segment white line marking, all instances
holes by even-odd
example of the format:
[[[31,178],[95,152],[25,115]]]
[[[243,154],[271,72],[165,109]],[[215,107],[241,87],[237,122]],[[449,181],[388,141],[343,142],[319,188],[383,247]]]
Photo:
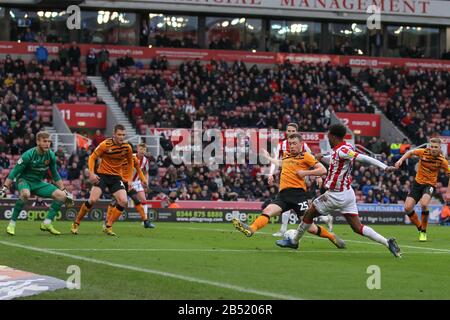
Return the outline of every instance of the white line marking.
[[[301,254],[306,253],[327,253],[350,254],[386,254],[386,251],[352,251],[335,249],[337,250],[293,250],[259,249],[211,249],[189,248],[181,249],[183,248],[110,248],[44,248],[42,249],[53,251],[58,251],[103,252],[113,251],[136,252],[185,252],[226,253],[230,252],[235,253],[293,253]],[[420,251],[407,251],[402,254],[449,254],[446,252],[440,252],[430,251],[426,252]]]
[[[75,259],[97,264],[134,271],[147,273],[180,280],[196,283],[208,285],[231,290],[239,292],[253,294],[277,299],[290,300],[304,300],[299,297],[275,293],[267,291],[241,287],[234,285],[197,278],[173,273],[165,272],[157,270],[138,267],[115,263],[96,259],[59,252],[49,250],[5,241],[0,241],[0,243],[6,246],[15,247],[38,252]]]
[[[233,225],[231,230],[220,229],[214,228],[199,228],[191,227],[185,228],[175,227],[176,230],[177,229],[201,230],[207,231],[224,232],[238,232],[237,230],[233,229]],[[420,247],[416,246],[404,245],[399,244],[401,248],[406,248],[424,250],[430,250],[443,252],[448,253],[450,253],[450,250],[446,249],[433,248],[429,247]],[[366,244],[373,245],[382,246],[381,244],[373,242],[362,241],[356,240],[350,240],[344,239],[345,242],[348,242]],[[315,240],[329,240],[325,238],[324,238],[309,236],[305,236],[305,238],[307,238]],[[266,232],[262,232],[258,231],[258,234],[270,235],[273,233]],[[170,228],[174,228],[173,226],[170,226]]]

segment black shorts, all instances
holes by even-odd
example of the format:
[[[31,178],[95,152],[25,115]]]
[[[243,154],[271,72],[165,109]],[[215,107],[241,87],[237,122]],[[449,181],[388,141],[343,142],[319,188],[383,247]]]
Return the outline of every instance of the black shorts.
[[[118,191],[124,189],[122,190],[126,190],[126,187],[122,180],[120,176],[108,175],[102,174],[98,174],[99,178],[100,176],[100,181],[98,185],[97,186],[101,188],[103,192],[105,192],[107,187],[111,194],[113,194]]]
[[[128,182],[124,182],[125,186],[126,186],[127,194],[128,196],[132,198],[136,195],[137,195],[137,191],[132,187],[130,190],[129,187]]]
[[[283,212],[293,209],[298,216],[302,216],[309,207],[308,201],[310,198],[310,194],[302,189],[298,188],[288,188],[290,189],[285,189],[278,193],[276,197],[271,203],[280,206]]]
[[[415,181],[414,181],[412,186],[411,191],[407,196],[412,198],[418,203],[424,194],[428,194],[432,197],[434,193],[435,189],[435,187],[431,185],[427,184],[420,184]]]

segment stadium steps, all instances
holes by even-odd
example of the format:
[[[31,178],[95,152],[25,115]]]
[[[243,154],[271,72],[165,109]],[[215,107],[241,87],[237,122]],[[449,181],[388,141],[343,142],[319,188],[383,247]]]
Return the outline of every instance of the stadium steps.
[[[89,76],[88,79],[94,84],[97,89],[97,95],[103,99],[103,100],[109,107],[119,123],[124,125],[127,131],[129,136],[133,136],[139,134],[134,128],[124,112],[122,110],[112,94],[104,83],[100,76]]]
[[[384,122],[383,132],[381,132],[381,137],[385,138],[389,144],[396,141],[404,141],[402,140],[408,137],[391,121],[387,118],[380,108],[380,103],[369,93],[365,93],[364,86],[360,87],[355,85],[353,85],[351,89],[354,92],[367,102],[368,105],[372,106],[375,110],[374,114],[379,114],[382,118],[382,122]]]

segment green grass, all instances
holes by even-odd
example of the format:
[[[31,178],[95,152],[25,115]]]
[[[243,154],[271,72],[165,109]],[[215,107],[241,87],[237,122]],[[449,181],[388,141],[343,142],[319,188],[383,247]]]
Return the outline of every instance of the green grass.
[[[330,242],[309,235],[303,239],[299,250],[282,249],[275,246],[272,234],[278,226],[270,225],[250,239],[235,231],[231,224],[158,223],[156,229],[143,229],[139,223],[119,222],[114,226],[117,238],[104,236],[99,222],[83,222],[78,236],[69,234],[70,222],[56,222],[55,227],[66,234],[56,237],[40,231],[38,222],[18,222],[15,237],[7,236],[5,230],[7,222],[3,220],[0,224],[0,264],[44,275],[65,279],[69,276],[66,272],[68,265],[78,265],[81,269],[81,290],[60,290],[31,297],[29,299],[267,299],[285,298],[318,299],[450,299],[450,291],[443,289],[443,284],[450,284],[450,228],[435,226],[429,227],[427,243],[420,243],[415,228],[408,226],[374,226],[375,230],[388,237],[395,235],[404,254],[402,259],[395,259],[387,249],[351,232],[347,225],[337,225],[334,231],[346,240],[348,249],[339,251]],[[381,290],[369,290],[366,285],[369,275],[366,270],[372,264],[381,268]],[[31,248],[43,248],[51,251],[39,252]],[[11,246],[6,243],[23,245],[28,247]]]

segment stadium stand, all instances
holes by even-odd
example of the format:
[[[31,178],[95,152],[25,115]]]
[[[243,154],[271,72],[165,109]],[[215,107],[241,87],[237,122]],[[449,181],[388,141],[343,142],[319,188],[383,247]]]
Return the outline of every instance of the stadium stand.
[[[1,133],[0,142],[0,149],[2,164],[10,163],[2,166],[0,176],[3,182],[23,152],[35,146],[35,135],[46,126],[52,126],[52,113],[53,104],[66,102],[75,103],[89,102],[94,103],[103,103],[97,96],[95,87],[77,67],[71,67],[67,71],[63,66],[53,71],[50,69],[56,64],[52,61],[47,65],[38,63],[35,59],[26,62],[19,58],[13,60],[9,55],[4,60],[0,60],[0,129]],[[73,162],[78,170],[82,170],[86,165],[87,156],[81,150],[75,161],[66,158],[62,150],[58,150],[57,154],[60,160],[59,164],[65,177],[64,168],[68,168],[69,177],[75,179],[64,179],[69,191],[78,190],[70,185],[78,186],[78,182],[72,183],[74,181],[79,181],[80,173],[74,178]]]
[[[295,66],[288,61],[275,67],[262,69],[256,65],[248,67],[243,62],[228,63],[224,61],[213,61],[203,64],[198,61],[188,61],[180,65],[177,69],[168,67],[167,61],[156,59],[142,69],[113,66],[107,74],[109,86],[124,110],[143,134],[147,126],[168,128],[175,127],[189,128],[196,119],[206,121],[206,127],[236,128],[241,127],[276,128],[281,130],[288,122],[297,122],[304,131],[326,131],[330,121],[330,111],[353,112],[373,112],[372,108],[351,89],[351,69],[347,66],[334,67],[329,64],[314,65],[303,63]]]
[[[145,134],[147,127],[173,128],[180,127],[190,128],[195,120],[203,120],[206,128],[225,128],[248,127],[283,129],[288,122],[298,122],[303,131],[327,131],[331,112],[373,112],[373,108],[351,88],[360,84],[378,103],[391,120],[401,127],[406,115],[409,111],[426,136],[432,130],[424,125],[419,112],[424,90],[433,91],[426,99],[435,112],[431,119],[439,119],[448,112],[448,92],[445,86],[449,73],[425,71],[410,75],[399,69],[391,68],[376,72],[370,69],[364,69],[354,76],[349,65],[335,66],[328,64],[293,64],[288,60],[281,64],[264,69],[257,65],[249,66],[241,62],[210,61],[205,63],[195,60],[187,61],[176,67],[171,65],[164,56],[144,65],[126,56],[101,70],[104,78],[123,110],[141,133]],[[57,61],[53,60],[47,65],[38,64],[34,59],[27,64],[20,59],[13,60],[9,57],[0,62],[2,97],[1,147],[12,166],[23,151],[34,145],[34,136],[43,124],[50,123],[52,104],[64,101],[102,103],[96,96],[96,88],[85,78],[86,64],[80,62],[80,68],[61,63],[66,58],[64,54]],[[235,165],[212,171],[206,166],[174,166],[167,153],[150,160],[150,199],[207,200],[267,200],[277,193],[276,187],[267,185],[259,166]],[[413,173],[415,163],[412,159],[405,170],[387,179],[376,169],[356,165],[354,183],[359,203],[396,203],[404,199],[409,190]],[[76,198],[85,198],[89,191],[87,158],[93,149],[93,145],[89,150],[80,149],[68,158],[58,149],[59,169],[69,190],[76,191]],[[356,141],[379,155],[385,162],[392,163],[396,158],[384,140],[360,141]],[[442,129],[444,135],[448,121],[445,116],[444,120],[434,121],[437,130]],[[399,111],[394,106],[401,104],[407,98],[407,104]],[[2,169],[2,180],[9,173],[9,169]],[[446,178],[441,176],[439,186],[446,185]],[[31,119],[23,127],[19,119]],[[420,134],[412,140],[418,145]],[[314,193],[320,192],[310,183]]]
[[[450,74],[448,71],[430,70],[420,70],[415,73],[410,73],[403,69],[395,68],[386,68],[377,72],[368,68],[359,72],[358,77],[366,92],[370,94],[379,105],[389,119],[402,129],[415,144],[420,145],[427,142],[427,137],[434,135],[450,136],[450,93],[449,89],[450,81]]]

